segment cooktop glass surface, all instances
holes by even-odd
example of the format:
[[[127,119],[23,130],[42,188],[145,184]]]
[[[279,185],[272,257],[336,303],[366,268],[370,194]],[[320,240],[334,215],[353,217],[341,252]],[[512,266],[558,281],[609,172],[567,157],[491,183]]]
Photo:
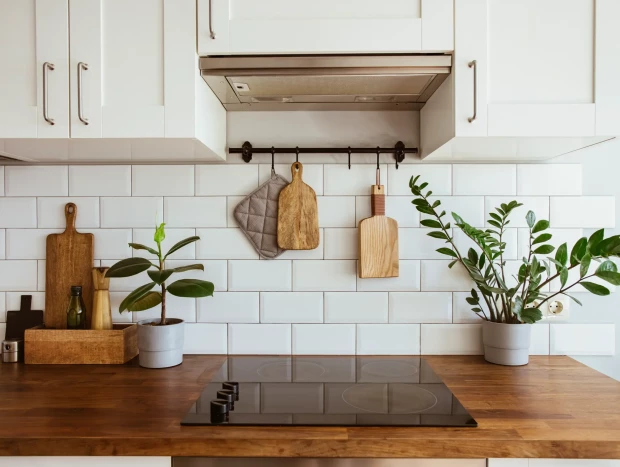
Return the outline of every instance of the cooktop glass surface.
[[[422,357],[311,357],[239,356],[229,358],[214,376],[181,424],[190,426],[215,425],[330,426],[438,426],[477,427],[476,422]]]

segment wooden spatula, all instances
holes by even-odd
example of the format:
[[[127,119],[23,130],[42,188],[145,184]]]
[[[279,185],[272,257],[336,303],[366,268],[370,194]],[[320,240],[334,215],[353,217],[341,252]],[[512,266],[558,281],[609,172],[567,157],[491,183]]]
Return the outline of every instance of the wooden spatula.
[[[371,199],[372,217],[361,220],[359,224],[359,249],[360,253],[359,278],[376,278],[399,277],[398,223],[393,219],[385,216],[385,193],[384,186],[380,184],[380,178],[379,169],[377,169],[377,184],[371,186]]]
[[[279,248],[290,250],[309,250],[317,248],[319,244],[318,209],[316,195],[313,189],[302,181],[303,167],[301,163],[296,162],[291,166],[292,182],[281,190],[279,197],[278,208],[278,225],[277,240]]]

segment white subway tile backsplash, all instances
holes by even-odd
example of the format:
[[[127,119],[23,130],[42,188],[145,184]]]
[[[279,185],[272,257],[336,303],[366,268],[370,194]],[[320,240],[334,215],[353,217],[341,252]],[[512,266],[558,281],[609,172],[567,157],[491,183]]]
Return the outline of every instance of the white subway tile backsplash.
[[[127,165],[120,165],[116,166],[108,165],[100,166],[69,166],[69,196],[131,196],[131,175],[132,167]]]
[[[228,324],[228,354],[270,354],[274,355],[285,354],[291,354],[291,324]]]
[[[319,227],[325,228],[344,227],[356,227],[356,198],[352,196],[317,196]]]
[[[218,228],[214,229],[197,229],[196,234],[201,238],[196,247],[196,257],[202,259],[258,259],[259,255],[243,232],[239,229],[229,228]]]
[[[21,295],[31,295],[32,297],[31,309],[36,310],[45,310],[45,293],[39,292],[24,290],[26,291],[12,292],[6,292],[6,311],[19,310],[21,305]]]
[[[530,355],[549,355],[550,349],[550,333],[549,324],[539,323],[531,326],[531,343],[529,351]]]
[[[137,275],[123,278],[112,278],[110,281],[110,292],[130,292],[143,285],[152,281],[145,271]],[[110,267],[119,261],[118,259],[111,260],[109,259],[101,259],[101,267]],[[124,256],[121,258],[125,258],[128,256]]]
[[[510,222],[509,226],[512,228],[519,227],[528,227],[526,220],[527,213],[531,210],[535,213],[537,220],[549,220],[549,197],[537,197],[517,196],[503,197],[491,196],[485,198],[485,210],[486,220],[490,219],[489,212],[496,212],[495,208],[500,207],[502,203],[508,203],[515,200],[524,205],[514,209],[511,213],[509,218]]]
[[[420,324],[357,324],[357,354],[362,355],[420,355]]]
[[[352,260],[297,260],[293,262],[293,291],[355,291],[356,287],[356,261]]]
[[[399,260],[399,276],[392,278],[366,278],[364,279],[357,277],[357,291],[420,291],[420,260]]]
[[[6,293],[4,292],[0,292],[0,323],[2,323],[6,322],[6,310],[7,312],[6,305]]]
[[[454,195],[516,195],[516,166],[511,164],[459,164],[453,166],[453,185]],[[433,186],[431,183],[429,189],[433,190]]]
[[[6,255],[7,259],[45,259],[46,255],[46,240],[48,235],[53,234],[61,233],[63,230],[55,229],[7,229],[6,234]]]
[[[6,324],[2,323],[0,323],[0,339],[4,340],[5,338],[6,328]]]
[[[221,323],[259,323],[259,292],[217,292],[211,297],[207,297],[198,299],[198,322]]]
[[[37,228],[37,217],[36,198],[6,198],[0,197],[0,228]]]
[[[213,283],[214,285],[215,291],[227,291],[227,261],[223,260],[211,260],[205,261],[204,260],[166,260],[166,268],[174,268],[196,264],[202,264],[204,268],[204,271],[194,270],[176,273],[172,276],[174,280],[179,279],[194,279],[205,280]]]
[[[229,278],[228,282],[230,291],[291,291],[291,261],[243,260],[229,260]],[[311,261],[302,261],[302,263],[308,263]]]
[[[227,354],[227,324],[221,324],[189,323],[184,326],[185,330],[184,351],[185,354]]]
[[[136,165],[132,167],[132,196],[194,196],[194,165]]]
[[[122,259],[132,256],[132,250],[128,244],[132,242],[132,229],[83,229],[80,233],[93,233],[95,237],[94,242],[95,247],[94,252],[95,259],[105,260],[116,259]]]
[[[521,164],[517,166],[517,195],[524,195],[548,196],[552,195],[582,195],[582,168],[580,164]]]
[[[6,252],[5,248],[6,240],[6,234],[5,229],[0,229],[0,260],[2,260],[6,258]]]
[[[303,181],[313,189],[317,195],[323,195],[323,165],[319,164],[303,164],[303,173],[302,175]],[[290,182],[292,179],[291,165],[287,164],[275,164],[275,169],[276,173]],[[259,164],[259,185],[268,181],[271,175],[271,164]]]
[[[386,216],[395,219],[400,227],[419,227],[420,216],[412,202],[413,196],[386,196],[385,203]],[[364,219],[372,216],[371,203],[371,196],[356,196],[356,220],[357,224]]]
[[[108,197],[106,198],[101,198],[101,227],[106,228],[141,227],[154,229],[163,219],[163,198],[159,197]]]
[[[98,228],[100,225],[99,198],[95,197],[41,197],[37,199],[37,212],[38,228],[60,228],[64,229],[66,225],[65,210],[66,203],[74,203],[77,207],[77,214],[75,223],[76,229],[87,228]]]
[[[0,167],[0,196],[4,196],[4,167]]]
[[[376,165],[352,165],[350,170],[347,165],[324,165],[324,195],[371,195],[371,185],[376,185]],[[387,165],[381,164],[381,184],[384,185],[386,190],[388,189],[387,169]]]
[[[436,197],[432,196],[431,202],[439,200],[441,204],[436,209],[438,214],[445,210],[446,216],[442,219],[444,223],[448,222],[453,223],[452,212],[456,213],[469,224],[475,227],[485,227],[485,208],[483,196],[440,196]],[[425,214],[421,214],[421,219],[435,219],[435,217]]]
[[[453,323],[472,323],[481,324],[481,318],[471,310],[474,307],[466,302],[466,298],[470,296],[470,292],[453,292]],[[482,308],[488,317],[488,311],[481,297]]]
[[[165,228],[165,239],[161,244],[162,254],[166,254],[170,248],[180,241],[196,235],[195,229],[183,229]],[[133,243],[137,243],[145,245],[151,248],[157,248],[154,238],[155,228],[147,229],[133,229]],[[194,259],[196,256],[196,244],[202,242],[202,239],[187,245],[173,253],[168,257],[171,259]],[[157,257],[144,250],[137,250],[133,249],[133,257],[142,257],[152,259]]]
[[[227,227],[234,227],[238,228],[239,226],[234,216],[234,211],[237,206],[246,196],[229,196],[225,199],[227,199]]]
[[[614,355],[615,351],[615,324],[563,324],[550,324],[550,355]]]
[[[551,227],[558,228],[611,228],[615,227],[615,198],[611,196],[597,196],[567,197],[551,197],[550,212],[550,221]]]
[[[399,255],[401,259],[442,259],[447,257],[437,252],[436,250],[443,247],[450,247],[444,240],[439,239],[428,236],[429,233],[438,229],[420,228],[406,228],[408,229],[399,228]]]
[[[68,166],[7,166],[5,169],[5,196],[68,196]]]
[[[327,229],[319,229],[319,244],[317,248],[310,250],[286,250],[279,256],[274,259],[279,260],[320,260],[324,258],[324,249],[325,245],[324,238],[324,231]]]
[[[127,294],[126,292],[110,292],[110,303],[113,323],[132,323],[132,312],[128,312],[126,311],[122,313],[119,312],[119,308],[122,301],[126,298]]]
[[[390,292],[389,297],[389,323],[452,323],[452,294],[448,292]]]
[[[196,177],[196,190],[195,194],[198,196],[214,196],[247,195],[258,187],[258,166],[249,164],[233,164],[229,165],[198,165],[195,167]]]
[[[292,324],[292,334],[293,354],[300,355],[354,355],[356,352],[356,331],[355,324]]]
[[[426,260],[421,262],[421,290],[426,291],[466,291],[472,289],[473,283],[464,267],[457,263],[450,269],[448,266],[451,260]]]
[[[260,322],[265,323],[321,323],[323,320],[323,292],[262,292],[260,295]]]
[[[424,355],[479,355],[483,353],[482,338],[482,324],[421,324],[421,353]]]
[[[166,197],[164,200],[164,221],[168,227],[186,227],[190,228],[203,227],[227,227],[227,214],[226,197]]]
[[[388,292],[325,292],[325,323],[388,323]]]
[[[324,242],[325,246],[324,259],[358,259],[358,253],[359,249],[358,244],[358,238],[359,236],[358,229],[354,228],[331,228],[327,229],[324,229]]]
[[[37,260],[4,260],[0,262],[0,291],[33,291],[37,290]]]
[[[426,190],[432,190],[435,195],[448,195],[452,194],[452,166],[448,164],[401,164],[397,170],[394,165],[389,165],[388,170],[389,188],[388,195],[407,195],[413,197],[409,184],[411,177],[421,176],[416,183],[427,182],[429,185]]]

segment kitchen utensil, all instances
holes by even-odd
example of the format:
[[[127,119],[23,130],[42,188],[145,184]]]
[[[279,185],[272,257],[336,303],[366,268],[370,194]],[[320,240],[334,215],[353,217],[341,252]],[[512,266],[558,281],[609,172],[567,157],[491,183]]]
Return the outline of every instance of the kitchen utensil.
[[[110,279],[105,276],[109,268],[108,267],[92,268],[92,274],[94,290],[94,296],[91,315],[91,329],[96,330],[112,330],[112,321],[109,288]]]
[[[86,312],[86,327],[90,327],[90,307],[93,302],[93,290],[91,270],[94,262],[94,235],[89,233],[85,234],[76,232],[75,223],[77,215],[77,207],[73,202],[65,205],[66,230],[62,233],[48,235],[46,243],[46,282],[45,305],[45,324],[47,328],[65,329],[67,322],[66,310],[69,300],[71,286],[82,286],[83,301],[88,304]]]
[[[302,163],[296,162],[291,165],[292,182],[281,190],[278,203],[278,227],[277,240],[279,248],[294,250],[309,250],[317,248],[319,244],[318,212],[316,195],[313,189],[302,181],[303,170]]]
[[[285,251],[278,247],[277,239],[278,205],[278,200],[280,192],[288,183],[286,179],[272,172],[270,179],[252,192],[238,204],[234,211],[234,216],[239,226],[261,257],[269,259],[276,258]]]
[[[360,254],[359,273],[359,278],[374,278],[399,277],[398,223],[393,219],[385,216],[385,193],[384,186],[380,184],[380,170],[377,166],[376,185],[371,186],[371,199],[372,217],[361,220],[359,224],[359,250]]]
[[[7,339],[2,342],[2,363],[13,363],[21,361],[23,358],[23,353],[24,343],[23,339]]]
[[[43,310],[31,310],[32,295],[21,295],[20,310],[16,311],[8,311],[6,318],[6,330],[5,337],[7,340],[14,339],[24,339],[24,334],[25,330],[43,324],[44,315]]]

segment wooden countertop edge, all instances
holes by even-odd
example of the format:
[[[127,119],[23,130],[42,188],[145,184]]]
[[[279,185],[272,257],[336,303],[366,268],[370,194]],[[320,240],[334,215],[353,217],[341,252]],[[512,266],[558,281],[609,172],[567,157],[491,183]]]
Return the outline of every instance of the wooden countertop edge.
[[[256,439],[238,440],[183,438],[135,438],[128,439],[105,437],[88,438],[70,437],[53,438],[0,438],[0,456],[64,456],[69,454],[73,456],[123,456],[258,457],[355,458],[566,458],[583,459],[620,459],[620,443],[613,441],[500,440],[481,440],[447,439],[433,440],[395,439],[376,440],[350,439],[335,440],[315,439],[292,440],[280,439]]]

